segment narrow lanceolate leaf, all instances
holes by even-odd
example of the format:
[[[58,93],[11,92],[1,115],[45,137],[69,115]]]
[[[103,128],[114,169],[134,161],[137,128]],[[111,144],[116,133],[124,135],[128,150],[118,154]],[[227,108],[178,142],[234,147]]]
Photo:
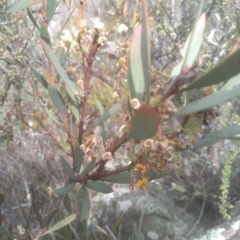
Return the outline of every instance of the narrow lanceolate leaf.
[[[142,56],[142,48],[141,44],[142,30],[142,26],[139,26],[135,31],[133,37],[130,49],[129,59],[128,66],[128,85],[129,83],[130,94],[131,98],[136,98],[143,102],[145,96],[146,96],[148,88],[148,78],[145,78],[145,69],[149,70],[148,67],[143,65],[144,63],[147,64],[143,60],[143,58],[147,56]]]
[[[25,8],[29,7],[38,3],[42,2],[42,0],[20,0],[16,2],[16,3],[6,7],[4,10],[6,13],[9,13],[21,10]]]
[[[235,136],[239,134],[240,134],[240,126],[232,126],[227,128],[226,128],[210,133],[205,135],[204,138],[198,138],[197,137],[195,146],[198,148],[199,148],[217,143],[226,139],[230,139]]]
[[[48,86],[48,89],[49,95],[52,100],[54,104],[57,108],[62,114],[65,112],[65,106],[64,101],[62,97],[58,91],[58,90],[51,86]]]
[[[82,186],[78,193],[79,202],[78,209],[77,218],[80,222],[84,220],[87,216],[89,212],[90,208],[90,201],[89,197],[88,192],[83,184]]]
[[[220,90],[220,91],[224,91],[232,89],[234,86],[240,83],[240,74],[239,74],[235,76],[228,81]]]
[[[76,178],[75,174],[73,170],[66,160],[61,156],[60,161],[61,159],[61,164],[63,168],[63,169],[65,172],[69,177],[70,178],[73,180],[77,179]]]
[[[57,5],[57,1],[55,0],[47,0],[46,9],[46,15],[48,23],[50,22],[55,12]]]
[[[105,177],[104,177],[98,180],[103,181],[104,181],[112,183],[116,183],[125,184],[130,183],[131,179],[131,173],[129,172],[120,172],[122,173],[118,173],[118,174]]]
[[[240,48],[238,48],[235,52],[230,55],[224,60],[218,64],[213,68],[212,69],[196,79],[195,81],[186,88],[186,90],[196,89],[209,86],[215,84],[219,84],[219,83],[228,81],[231,78],[240,73],[240,60],[239,62],[240,56]]]
[[[75,170],[77,175],[78,175],[81,168],[83,157],[83,153],[79,146],[75,146],[75,156],[74,160],[75,164]]]
[[[147,2],[146,0],[142,0],[142,23],[141,42],[141,50],[142,62],[144,79],[145,83],[145,87],[146,101],[148,104],[149,100],[149,80],[150,62],[150,45],[149,32],[148,15]]]
[[[48,230],[41,235],[43,236],[47,234],[51,233],[59,229],[60,229],[69,224],[73,221],[74,221],[76,217],[76,213],[73,214],[65,218],[57,223],[52,227]]]
[[[50,47],[51,45],[51,41],[50,36],[47,29],[44,25],[41,25],[40,32],[40,36],[43,40],[44,38],[44,41],[48,44],[49,44]]]
[[[32,14],[31,10],[28,8],[27,9],[27,13],[30,19],[37,28],[39,31],[40,29]]]
[[[193,65],[195,60],[198,55],[203,39],[206,22],[206,20],[205,22],[206,17],[204,12],[199,19],[197,21],[192,32],[187,50],[186,56],[185,57],[184,62],[182,67],[185,68],[191,68]]]
[[[56,69],[59,75],[62,79],[68,88],[66,88],[66,89],[71,97],[72,99],[74,91],[76,90],[76,86],[75,83],[70,80],[63,68],[59,61],[58,57],[56,56],[50,46],[42,39],[40,40],[41,44],[47,56]],[[74,97],[72,100],[75,101]],[[70,89],[70,94],[69,92]]]
[[[75,184],[73,183],[66,185],[60,188],[55,190],[54,193],[58,195],[63,195],[73,190]]]
[[[91,160],[91,161],[81,173],[80,176],[82,176],[88,173],[93,170],[95,166],[96,160]]]
[[[154,135],[155,135],[158,129],[159,123],[159,117],[157,113],[153,107],[149,105],[145,104],[142,104],[138,110],[135,113],[132,118],[130,122],[130,127],[129,138],[132,139],[138,140],[142,140],[150,138]]]
[[[72,113],[78,123],[80,120],[80,114],[78,109],[73,105],[71,105],[70,108],[71,113]]]
[[[112,186],[111,188],[108,184],[101,182],[94,181],[92,182],[88,182],[84,185],[88,188],[94,190],[94,191],[103,193],[107,194],[113,192]]]
[[[190,103],[185,106],[179,108],[177,112],[172,115],[175,116],[182,116],[197,112],[220,104],[231,99],[239,94],[240,94],[240,83],[230,90],[226,91],[222,91],[215,93],[212,94],[208,96],[198,100]]]
[[[48,88],[48,84],[44,77],[33,68],[31,68],[31,70],[34,75],[41,84],[47,89]]]
[[[97,126],[100,125],[106,121],[113,115],[119,111],[121,109],[122,105],[126,98],[124,98],[124,99],[114,105],[108,110],[103,113],[103,115],[102,115],[91,125],[87,128],[87,131],[89,131],[93,129]]]

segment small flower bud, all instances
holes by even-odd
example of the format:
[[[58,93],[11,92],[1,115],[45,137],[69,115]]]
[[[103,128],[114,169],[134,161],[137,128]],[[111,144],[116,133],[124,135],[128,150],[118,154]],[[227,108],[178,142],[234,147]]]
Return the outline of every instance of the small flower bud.
[[[141,107],[140,101],[136,98],[132,99],[131,99],[130,103],[132,108],[135,110],[139,109],[140,105]]]
[[[103,155],[103,160],[109,160],[113,158],[112,153],[110,152],[105,152]]]

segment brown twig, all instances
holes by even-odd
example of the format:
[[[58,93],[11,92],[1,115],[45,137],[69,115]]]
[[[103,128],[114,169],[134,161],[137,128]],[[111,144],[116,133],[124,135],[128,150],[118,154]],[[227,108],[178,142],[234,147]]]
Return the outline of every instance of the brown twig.
[[[95,56],[97,51],[101,45],[98,41],[99,34],[97,29],[95,29],[94,37],[93,39],[92,46],[91,50],[89,54],[86,58],[86,68],[84,72],[85,73],[84,84],[84,91],[85,91],[84,95],[81,99],[80,101],[81,109],[81,114],[80,112],[81,119],[79,125],[79,131],[78,142],[79,146],[82,145],[83,140],[84,128],[85,116],[86,118],[87,103],[89,92],[89,83],[91,76],[92,67]]]

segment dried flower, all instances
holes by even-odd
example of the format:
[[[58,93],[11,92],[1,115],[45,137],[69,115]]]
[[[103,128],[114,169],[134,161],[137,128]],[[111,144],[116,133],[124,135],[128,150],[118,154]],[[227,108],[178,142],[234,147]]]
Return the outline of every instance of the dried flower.
[[[110,152],[105,152],[103,155],[103,160],[109,160],[113,158],[112,153]]]
[[[132,108],[135,110],[139,109],[141,105],[140,102],[137,98],[132,98],[134,99],[131,99],[130,103]]]

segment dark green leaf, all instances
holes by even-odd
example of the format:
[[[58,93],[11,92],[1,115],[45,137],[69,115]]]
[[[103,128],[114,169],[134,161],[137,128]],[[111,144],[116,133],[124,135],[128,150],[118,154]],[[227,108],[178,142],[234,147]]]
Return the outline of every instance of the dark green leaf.
[[[75,160],[74,158],[75,164],[76,174],[78,175],[81,168],[83,157],[83,153],[81,149],[80,150],[79,146],[75,146]]]
[[[113,192],[113,190],[108,184],[101,182],[94,181],[92,182],[87,182],[85,185],[86,187],[91,189],[97,192],[99,192],[107,194]]]
[[[31,70],[34,75],[41,84],[47,89],[48,89],[48,83],[47,82],[41,74],[37,72],[34,68],[31,68]]]
[[[14,239],[15,238],[14,235],[5,228],[0,225],[0,237],[1,235],[7,237],[9,239]]]
[[[57,5],[57,1],[55,0],[47,0],[46,9],[46,15],[48,23],[50,22],[55,12]]]
[[[60,229],[69,224],[73,221],[74,221],[76,217],[76,213],[73,214],[65,218],[57,223],[48,230],[41,235],[43,236],[47,234],[51,233],[59,229]]]
[[[153,169],[152,169],[148,171],[147,170],[146,176],[150,179],[148,180],[152,180],[162,178],[166,176],[167,175],[169,174],[166,172],[161,172],[157,170]]]
[[[100,181],[104,181],[114,183],[125,184],[129,184],[132,179],[132,174],[129,172],[123,172],[113,175],[101,178],[101,179],[98,180]]]
[[[44,39],[45,42],[50,46],[51,46],[51,41],[50,36],[47,29],[44,25],[41,25],[40,32],[40,36],[43,40]]]
[[[90,162],[86,167],[81,173],[80,176],[82,176],[88,173],[93,170],[95,166],[96,160],[91,160]]]
[[[43,219],[40,212],[39,213],[39,209],[40,211],[42,210],[38,208],[37,205],[34,205],[33,209],[36,216],[36,218],[40,226],[44,225],[43,224]]]
[[[232,126],[227,128],[226,128],[210,133],[205,135],[204,138],[198,138],[197,137],[195,146],[198,148],[199,148],[217,143],[226,139],[228,139],[239,134],[240,134],[240,126]]]
[[[219,83],[227,81],[231,78],[240,73],[240,60],[239,62],[240,56],[240,49],[239,47],[236,51],[231,54],[224,60],[218,64],[213,68],[212,69],[196,79],[195,81],[186,88],[186,90],[197,89],[215,84],[219,84]]]
[[[52,100],[54,104],[57,108],[62,114],[65,112],[65,106],[64,101],[62,97],[58,91],[58,90],[51,86],[48,86],[48,90],[50,97]]]
[[[16,3],[6,7],[4,10],[6,13],[9,13],[24,9],[25,8],[26,8],[41,2],[43,0],[20,0],[16,2]]]
[[[60,188],[55,190],[54,193],[58,195],[63,195],[73,190],[75,183],[71,183],[71,184],[66,185]]]
[[[130,123],[131,128],[128,137],[131,139],[140,140],[147,139],[155,135],[158,129],[159,123],[159,117],[157,113],[153,107],[149,105],[145,104],[142,104],[138,110],[136,111],[131,120]]]
[[[80,222],[81,222],[86,219],[87,216],[89,212],[90,208],[90,201],[89,197],[88,192],[83,184],[82,186],[78,193],[79,201],[77,218],[78,218]]]
[[[32,14],[31,10],[28,8],[27,9],[27,13],[30,19],[37,28],[39,31],[40,29]]]
[[[172,115],[175,116],[182,116],[197,112],[203,110],[220,104],[236,96],[240,93],[240,83],[233,88],[233,89],[226,91],[222,91],[215,93],[212,94],[208,96],[198,100],[190,103],[185,106],[179,108],[177,112]]]
[[[65,159],[61,156],[61,158],[60,158],[63,169],[68,176],[73,180],[77,179],[76,178],[75,174],[71,167]]]

